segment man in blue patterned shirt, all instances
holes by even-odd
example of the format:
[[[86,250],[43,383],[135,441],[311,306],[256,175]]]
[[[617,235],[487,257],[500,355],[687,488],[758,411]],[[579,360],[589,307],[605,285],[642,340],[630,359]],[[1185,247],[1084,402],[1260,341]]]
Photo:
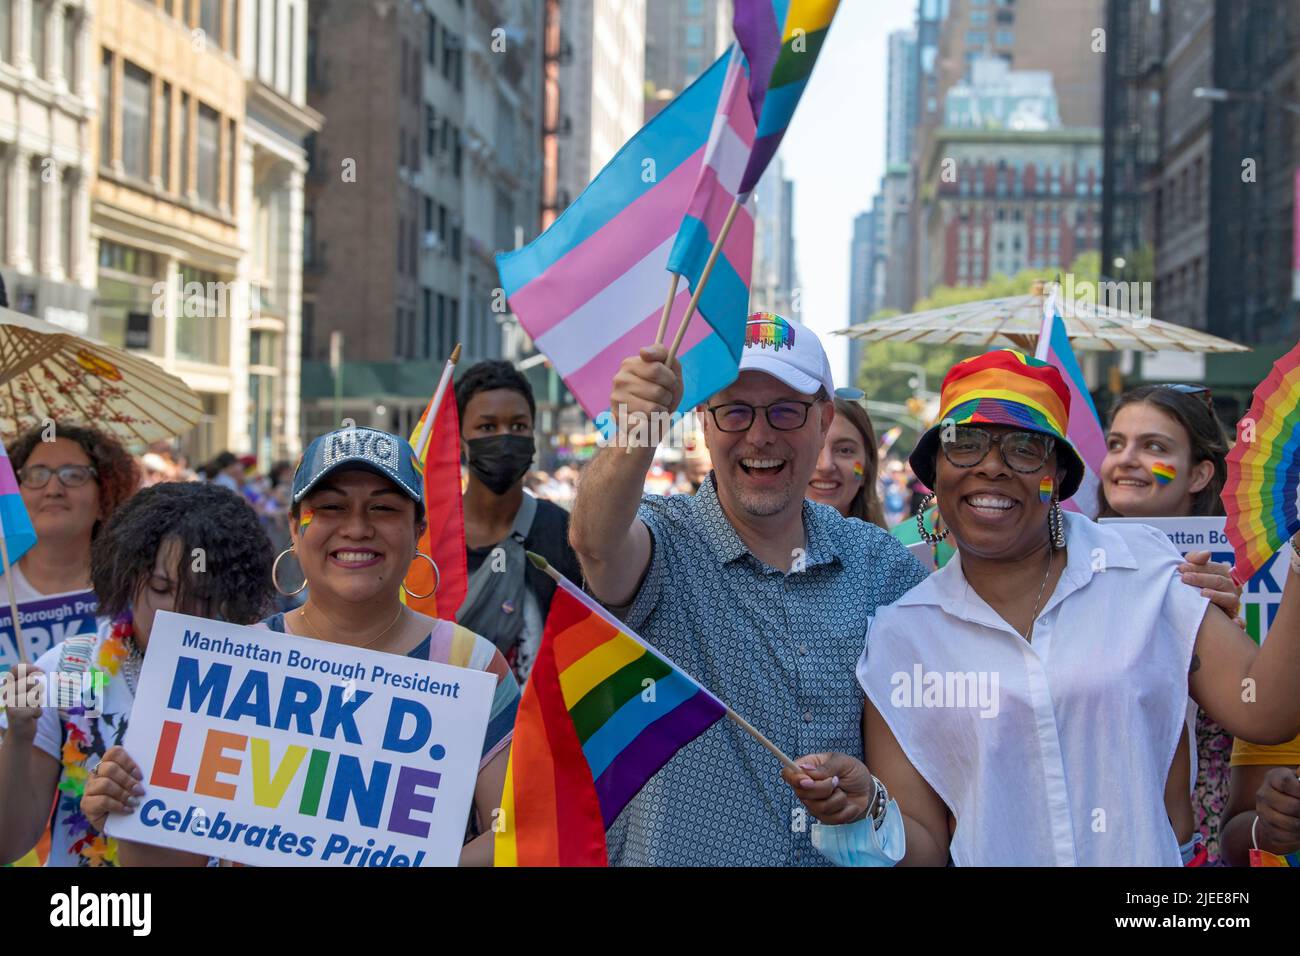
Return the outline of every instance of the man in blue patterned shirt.
[[[714,469],[695,496],[641,496],[655,446],[604,448],[583,475],[571,522],[571,537],[591,593],[620,613],[628,625],[753,724],[788,755],[837,750],[861,757],[863,696],[854,674],[871,615],[925,578],[924,569],[903,545],[873,524],[852,519],[803,497],[834,415],[832,377],[822,345],[810,329],[775,315],[760,312],[750,318],[738,380],[706,402],[702,426]],[[731,721],[722,720],[677,754],[634,798],[608,832],[609,857],[615,865],[708,866],[712,865],[811,866],[826,862],[811,845],[807,815],[780,777],[780,765],[767,750]],[[612,384],[611,409],[617,421],[660,420],[682,400],[681,366],[659,345],[624,361]]]

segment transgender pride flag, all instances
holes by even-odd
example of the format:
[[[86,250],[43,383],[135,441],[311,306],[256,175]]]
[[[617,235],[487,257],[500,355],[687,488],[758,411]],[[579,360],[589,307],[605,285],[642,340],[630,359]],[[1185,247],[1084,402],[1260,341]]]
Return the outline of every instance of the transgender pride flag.
[[[36,542],[36,534],[20,494],[16,477],[4,446],[0,442],[0,534],[4,539],[8,562],[12,567]],[[0,575],[5,568],[0,567]]]
[[[612,380],[622,360],[655,341],[673,266],[691,281],[701,272],[719,226],[736,197],[699,187],[711,177],[725,187],[737,185],[752,143],[753,123],[733,114],[717,123],[725,91],[735,92],[742,63],[729,51],[632,138],[548,230],[524,248],[496,256],[502,283],[513,312],[589,415],[596,419],[607,409]],[[679,350],[685,385],[682,407],[690,407],[734,381],[743,343],[753,251],[753,217],[742,207],[697,306],[705,321],[693,321]],[[669,329],[677,329],[691,296],[683,287],[673,301]]]
[[[1099,509],[1098,491],[1101,466],[1106,453],[1106,443],[1102,425],[1070,343],[1066,327],[1057,307],[1059,285],[1054,284],[1044,304],[1043,319],[1036,350],[1035,358],[1048,362],[1060,371],[1070,392],[1071,402],[1067,437],[1085,462],[1085,474],[1078,490],[1062,507],[1085,514],[1095,519]]]

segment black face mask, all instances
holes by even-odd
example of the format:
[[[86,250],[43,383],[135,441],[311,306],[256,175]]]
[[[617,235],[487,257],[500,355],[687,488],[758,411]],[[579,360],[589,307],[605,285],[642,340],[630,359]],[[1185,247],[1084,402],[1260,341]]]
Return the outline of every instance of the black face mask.
[[[470,472],[496,495],[502,495],[529,470],[535,453],[535,443],[533,435],[516,435],[506,434],[473,439],[466,442],[468,450],[467,461]]]

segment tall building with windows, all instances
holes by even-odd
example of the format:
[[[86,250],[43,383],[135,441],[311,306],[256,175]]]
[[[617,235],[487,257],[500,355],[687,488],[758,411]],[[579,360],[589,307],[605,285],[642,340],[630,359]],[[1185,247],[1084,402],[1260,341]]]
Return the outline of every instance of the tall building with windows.
[[[239,218],[246,213],[240,179],[246,127],[246,78],[239,51],[249,29],[238,14],[254,5],[234,0],[100,0],[96,3],[94,65],[98,78],[96,177],[91,189],[91,233],[99,266],[91,333],[113,344],[139,350],[185,380],[201,397],[205,413],[199,426],[183,439],[182,449],[195,463],[223,449],[250,451],[248,369],[250,298],[245,280],[247,239]]]
[[[248,447],[266,467],[276,460],[295,460],[300,451],[300,406],[304,243],[311,227],[304,217],[304,192],[308,161],[305,145],[322,130],[322,116],[307,105],[307,0],[258,0],[242,3],[238,12],[242,19],[241,61],[245,80],[246,115],[239,155],[239,223],[244,250],[239,277],[250,298],[247,347]]]
[[[647,120],[664,104],[691,83],[725,50],[732,40],[731,22],[733,9],[732,0],[652,0],[647,8],[645,38],[645,83]]]
[[[406,434],[428,401],[443,361],[460,342],[465,363],[517,353],[522,338],[500,295],[493,255],[535,238],[541,221],[545,4],[525,0],[318,0],[309,5],[307,92],[309,103],[325,117],[324,128],[310,141],[311,167],[306,181],[305,302],[307,315],[302,336],[304,439],[325,432],[340,416]],[[344,361],[339,371],[340,402],[335,408],[335,374],[328,362],[332,334],[342,336]]]
[[[95,268],[89,233],[90,188],[94,170],[93,119],[95,108],[94,4],[75,0],[5,0],[0,3],[0,263],[11,307],[82,333],[89,332]]]
[[[643,126],[647,9],[646,0],[561,0],[562,30],[572,54],[560,69],[560,103],[572,132],[560,143],[559,172],[562,195],[572,202],[606,163]]]

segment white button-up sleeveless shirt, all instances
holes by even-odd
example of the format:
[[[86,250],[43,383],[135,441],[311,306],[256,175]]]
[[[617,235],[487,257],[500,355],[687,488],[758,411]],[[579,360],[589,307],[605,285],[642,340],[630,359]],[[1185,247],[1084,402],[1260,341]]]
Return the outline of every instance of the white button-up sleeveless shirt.
[[[1181,866],[1179,847],[1164,805],[1164,788],[1187,713],[1189,660],[1209,600],[1181,581],[1177,568],[1183,559],[1163,534],[1145,525],[1099,525],[1079,515],[1066,513],[1068,564],[1036,622],[1031,645],[968,585],[958,557],[891,605],[877,610],[857,672],[859,681],[916,769],[952,811],[958,823],[949,850],[956,865]]]

